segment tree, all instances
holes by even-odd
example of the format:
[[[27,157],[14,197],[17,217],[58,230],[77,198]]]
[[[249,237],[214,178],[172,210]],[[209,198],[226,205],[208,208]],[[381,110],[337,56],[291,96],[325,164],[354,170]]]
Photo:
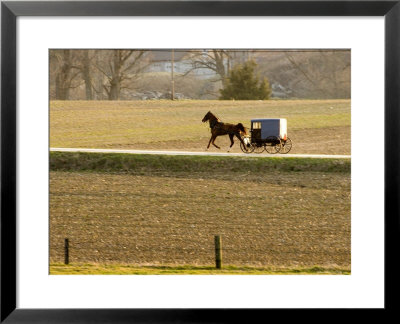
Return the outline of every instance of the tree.
[[[137,77],[138,73],[145,67],[141,64],[141,60],[145,53],[143,50],[112,50],[107,52],[105,56],[105,60],[96,65],[97,69],[106,77],[107,83],[103,85],[103,87],[107,94],[109,100],[119,100],[122,89],[130,87],[133,79]]]
[[[264,100],[269,99],[271,92],[270,86],[268,80],[265,78],[260,78],[255,72],[257,65],[254,61],[248,61],[243,64],[238,65],[231,70],[227,79],[226,80],[224,88],[220,90],[220,99],[225,100]]]
[[[298,79],[296,84],[299,89],[303,88],[307,89],[307,96],[311,98],[321,98],[325,99],[332,98],[349,98],[351,95],[350,84],[351,60],[350,51],[346,50],[319,50],[309,54],[306,58],[300,53],[293,53],[286,52],[285,56],[290,63],[293,69],[299,75],[296,77],[292,76],[291,81]]]
[[[75,64],[76,58],[75,52],[72,50],[67,49],[63,50],[52,50],[50,53],[50,61],[51,69],[55,71],[55,100],[68,100],[70,95],[70,90],[78,87],[81,85],[81,81],[78,78],[80,71]]]
[[[83,79],[85,84],[85,88],[86,100],[92,100],[93,98],[92,84],[91,65],[91,59],[89,55],[89,50],[83,50],[82,55],[83,55],[82,62],[81,70],[82,76]]]
[[[95,55],[95,51],[91,50],[77,50],[65,49],[63,50],[50,50],[50,76],[51,88],[53,88],[51,97],[60,100],[76,99],[76,92],[84,86],[86,100],[93,100],[93,84],[92,86],[93,72],[92,61]]]
[[[195,51],[192,53],[191,60],[192,68],[187,71],[185,75],[196,69],[208,69],[214,71],[218,78],[216,81],[221,81],[224,86],[228,72],[230,55],[229,51],[225,50],[221,50],[213,49],[214,50],[201,51],[203,52]]]

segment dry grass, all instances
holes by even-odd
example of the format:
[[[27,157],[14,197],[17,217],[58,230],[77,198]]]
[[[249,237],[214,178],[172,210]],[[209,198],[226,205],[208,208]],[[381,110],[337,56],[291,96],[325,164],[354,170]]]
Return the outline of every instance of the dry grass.
[[[204,150],[209,140],[210,132],[207,124],[202,124],[201,120],[206,112],[210,110],[226,122],[235,123],[241,122],[246,126],[250,126],[250,119],[259,117],[272,118],[288,118],[288,133],[294,144],[291,153],[307,153],[350,154],[350,127],[351,117],[350,100],[302,100],[234,101],[185,100],[179,101],[160,100],[162,101],[54,101],[50,102],[50,147],[59,147],[119,148],[173,150],[179,149],[196,151]],[[216,142],[224,149],[228,147],[230,140],[226,137],[220,137]],[[233,152],[238,152],[240,147],[236,144],[233,148]]]

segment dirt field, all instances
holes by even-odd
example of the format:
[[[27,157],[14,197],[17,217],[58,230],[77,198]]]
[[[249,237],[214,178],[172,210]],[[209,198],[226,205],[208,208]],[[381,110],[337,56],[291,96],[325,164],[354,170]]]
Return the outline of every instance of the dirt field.
[[[175,101],[163,100],[159,101],[54,101],[50,102],[50,147],[117,148],[136,149],[204,151],[211,135],[208,125],[200,122],[209,109],[225,122],[234,123],[242,122],[246,127],[250,127],[250,119],[255,118],[288,118],[288,135],[294,144],[291,153],[351,154],[351,100],[282,100],[254,101],[215,101],[201,100]],[[225,136],[217,138],[216,142],[225,152],[230,144],[229,138]],[[237,140],[231,152],[240,152]],[[210,151],[219,151],[213,146]]]
[[[150,161],[131,172],[88,172],[50,171],[50,263],[63,263],[63,241],[67,236],[70,240],[70,262],[87,263],[149,265],[214,265],[214,235],[221,234],[223,243],[223,263],[240,266],[248,265],[255,266],[295,267],[304,266],[339,267],[350,270],[351,253],[350,216],[350,173],[345,171],[287,171],[268,168],[260,168],[258,159],[250,159],[240,168],[240,161],[228,169],[220,164],[230,160],[213,160],[216,172],[205,172],[209,166],[185,171],[183,163],[181,169],[173,168],[172,156],[166,165],[171,167],[171,171]]]

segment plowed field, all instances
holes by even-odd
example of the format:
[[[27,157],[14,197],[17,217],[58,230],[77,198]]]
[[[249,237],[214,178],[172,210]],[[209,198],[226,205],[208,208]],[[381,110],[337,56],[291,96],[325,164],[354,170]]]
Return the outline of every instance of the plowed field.
[[[172,157],[160,162],[155,156],[141,157],[130,157],[131,169],[124,163],[114,162],[124,172],[115,172],[113,166],[104,167],[97,159],[92,166],[78,167],[83,155],[75,155],[76,161],[72,163],[66,154],[60,154],[59,164],[53,161],[50,174],[50,263],[64,262],[63,238],[69,238],[71,263],[131,264],[136,265],[214,265],[214,235],[221,235],[223,247],[223,263],[238,266],[268,266],[287,268],[306,266],[339,267],[350,270],[351,251],[350,200],[350,168],[338,168],[343,160],[326,167],[327,160],[310,161],[303,159],[291,163],[298,168],[281,168],[285,160],[264,162],[258,159],[234,159],[230,157],[198,160],[194,157]],[[85,158],[96,156],[87,154]]]

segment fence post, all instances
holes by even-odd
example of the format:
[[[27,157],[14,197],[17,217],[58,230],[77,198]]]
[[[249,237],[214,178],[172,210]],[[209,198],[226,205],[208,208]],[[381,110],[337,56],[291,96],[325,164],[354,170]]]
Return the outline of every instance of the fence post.
[[[216,235],[215,238],[215,255],[216,267],[217,269],[221,269],[222,261],[222,252],[221,247],[222,249],[221,241],[221,237],[218,235]]]
[[[69,264],[69,242],[68,238],[65,238],[64,251],[64,262],[65,264]]]

